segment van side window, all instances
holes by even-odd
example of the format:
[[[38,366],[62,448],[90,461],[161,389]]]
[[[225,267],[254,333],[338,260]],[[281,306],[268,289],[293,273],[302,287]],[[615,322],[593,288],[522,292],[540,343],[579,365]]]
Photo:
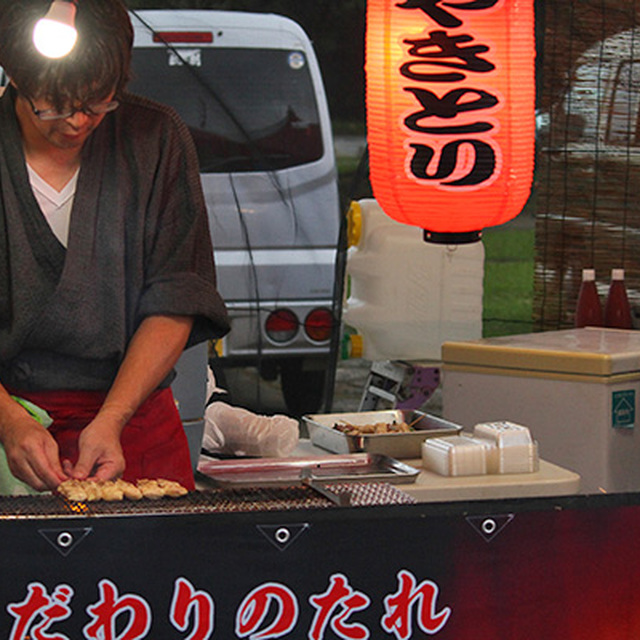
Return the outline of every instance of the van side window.
[[[318,111],[309,70],[304,53],[298,51],[246,48],[220,48],[210,47],[181,49],[177,52],[160,47],[133,48],[133,77],[129,86],[134,93],[139,93],[175,108],[190,128],[196,145],[202,173],[248,172],[282,169],[308,163],[321,158],[323,150]]]
[[[614,81],[611,101],[606,132],[606,142],[613,145],[628,146],[638,146],[640,142],[638,127],[638,119],[640,115],[640,60],[631,61],[627,60],[619,65]]]

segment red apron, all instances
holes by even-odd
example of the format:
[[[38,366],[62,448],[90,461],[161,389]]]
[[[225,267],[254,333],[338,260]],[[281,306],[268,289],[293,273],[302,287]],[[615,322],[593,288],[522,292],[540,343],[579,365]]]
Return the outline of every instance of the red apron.
[[[134,481],[141,478],[164,478],[177,481],[191,491],[195,488],[188,443],[171,390],[168,388],[156,391],[145,401],[124,428],[121,439],[126,465],[122,478],[128,481]],[[45,410],[54,421],[48,429],[58,443],[61,461],[68,458],[74,465],[78,458],[78,439],[81,431],[94,417],[102,405],[106,396],[105,392],[85,391],[45,391],[29,392],[10,390],[13,395],[26,399]]]

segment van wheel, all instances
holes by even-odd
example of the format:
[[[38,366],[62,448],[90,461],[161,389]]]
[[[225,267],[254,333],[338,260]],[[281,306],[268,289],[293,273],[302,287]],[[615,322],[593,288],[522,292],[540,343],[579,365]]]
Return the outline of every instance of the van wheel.
[[[326,372],[322,370],[303,370],[302,359],[292,359],[281,362],[281,383],[282,393],[288,410],[293,416],[298,417],[307,413],[317,413],[322,405],[326,380]]]

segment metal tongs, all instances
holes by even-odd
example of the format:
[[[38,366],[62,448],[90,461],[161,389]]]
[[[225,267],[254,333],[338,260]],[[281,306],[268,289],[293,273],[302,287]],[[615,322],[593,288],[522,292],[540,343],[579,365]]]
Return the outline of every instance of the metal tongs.
[[[310,468],[306,467],[301,469],[300,476],[302,483],[330,500],[338,506],[346,507],[351,505],[351,495],[348,493],[335,493],[326,487],[323,483],[319,482],[313,478],[313,474]]]

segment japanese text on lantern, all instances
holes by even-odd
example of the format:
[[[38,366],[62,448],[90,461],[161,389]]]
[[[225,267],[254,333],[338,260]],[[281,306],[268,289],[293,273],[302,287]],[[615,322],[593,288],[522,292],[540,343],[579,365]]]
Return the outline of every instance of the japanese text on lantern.
[[[425,239],[437,242],[473,242],[484,227],[502,224],[519,214],[528,199],[533,174],[535,83],[535,47],[533,0],[367,0],[366,74],[367,78],[367,138],[370,160],[370,175],[373,194],[386,214],[398,221],[425,229]]]
[[[500,171],[501,157],[500,146],[491,134],[499,130],[499,124],[494,115],[501,105],[500,91],[491,82],[491,76],[495,74],[496,66],[490,46],[465,29],[464,12],[482,12],[494,8],[501,0],[473,0],[458,4],[436,0],[407,0],[396,5],[398,11],[421,11],[429,23],[441,27],[418,36],[402,37],[402,43],[405,53],[397,71],[401,77],[402,90],[415,96],[417,109],[404,117],[403,124],[409,134],[406,140],[411,151],[407,168],[411,175],[420,180],[433,180],[443,187],[456,188],[472,188],[490,184]],[[438,166],[432,168],[434,159]]]

